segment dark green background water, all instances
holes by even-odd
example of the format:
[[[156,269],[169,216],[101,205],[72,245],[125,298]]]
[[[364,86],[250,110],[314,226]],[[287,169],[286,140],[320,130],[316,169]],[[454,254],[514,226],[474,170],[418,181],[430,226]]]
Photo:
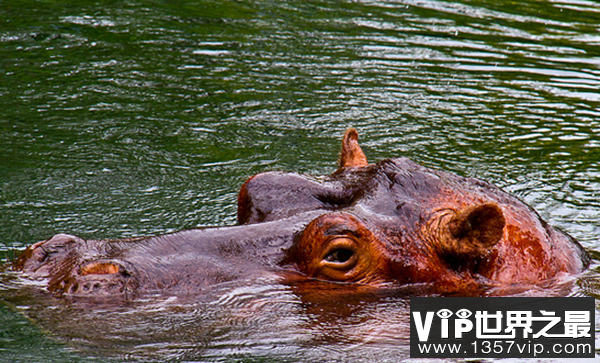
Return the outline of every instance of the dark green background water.
[[[486,179],[517,195],[537,209],[544,219],[574,235],[589,251],[600,251],[600,120],[600,4],[592,1],[367,1],[201,1],[191,2],[143,1],[0,1],[0,258],[7,259],[18,249],[62,231],[90,238],[156,234],[204,225],[235,224],[237,190],[248,176],[270,169],[322,174],[334,172],[341,134],[351,125],[358,129],[366,156],[371,160],[404,155],[428,166]],[[209,302],[179,315],[174,311],[128,319],[132,312],[111,311],[105,319],[62,305],[56,322],[47,311],[22,301],[0,305],[0,361],[77,361],[79,357],[127,359],[284,360],[338,359],[397,361],[408,355],[402,332],[394,332],[395,316],[386,312],[402,303],[394,300],[366,304],[335,324],[315,317],[292,292],[266,283],[260,288],[249,286],[217,304]],[[218,316],[223,309],[230,313],[262,316],[242,319]],[[44,323],[32,324],[17,311],[28,311]],[[76,322],[78,329],[64,334]]]

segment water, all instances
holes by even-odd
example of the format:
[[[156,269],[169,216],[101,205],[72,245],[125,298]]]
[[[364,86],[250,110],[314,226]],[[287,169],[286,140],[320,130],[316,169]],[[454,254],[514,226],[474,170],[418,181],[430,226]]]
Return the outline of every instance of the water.
[[[511,2],[455,1],[245,1],[175,3],[158,1],[91,2],[20,1],[2,2],[0,11],[0,257],[7,260],[26,245],[63,231],[86,238],[149,235],[199,226],[235,224],[237,190],[248,176],[270,169],[325,175],[334,171],[341,135],[349,125],[358,129],[366,156],[372,161],[402,154],[427,166],[490,180],[534,206],[545,219],[575,236],[590,252],[600,251],[600,181],[600,36],[600,5],[591,1],[532,1]],[[170,360],[292,361],[318,359],[365,361],[397,361],[407,357],[405,315],[407,301],[390,295],[318,297],[269,281],[244,281],[190,301],[144,301],[135,306],[95,311],[39,295],[33,290],[0,305],[0,361]],[[582,279],[575,294],[597,294],[596,280]],[[20,282],[4,277],[2,290]]]

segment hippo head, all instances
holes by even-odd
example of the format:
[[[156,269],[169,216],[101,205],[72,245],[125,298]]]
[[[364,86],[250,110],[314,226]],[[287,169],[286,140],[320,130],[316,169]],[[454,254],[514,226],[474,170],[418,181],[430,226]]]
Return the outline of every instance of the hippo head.
[[[85,240],[76,236],[61,234],[28,247],[14,263],[15,268],[35,278],[49,278],[48,289],[56,295],[106,297],[112,299],[119,294],[128,301],[144,291],[185,292],[204,291],[207,286],[262,274],[265,270],[282,273],[285,281],[300,282],[295,287],[340,283],[358,289],[390,285],[429,290],[445,293],[488,292],[487,286],[506,291],[517,285],[526,287],[581,272],[588,265],[588,258],[580,245],[572,238],[542,221],[536,212],[518,199],[485,182],[423,167],[405,158],[388,159],[370,165],[359,145],[357,131],[349,129],[343,139],[339,168],[331,176],[314,178],[292,173],[266,172],[252,177],[243,184],[238,199],[238,226],[193,229],[163,235],[116,240]]]
[[[267,172],[252,177],[242,186],[238,200],[238,221],[244,225],[284,219],[308,211],[322,211],[320,215],[294,236],[294,241],[281,262],[314,279],[341,282],[355,282],[369,284],[394,283],[400,284],[429,283],[453,290],[476,284],[533,284],[582,271],[588,264],[587,256],[580,245],[568,235],[546,224],[532,208],[498,188],[484,181],[426,168],[405,158],[388,159],[370,165],[358,143],[358,133],[350,128],[344,136],[338,170],[328,177],[314,178],[293,173]]]

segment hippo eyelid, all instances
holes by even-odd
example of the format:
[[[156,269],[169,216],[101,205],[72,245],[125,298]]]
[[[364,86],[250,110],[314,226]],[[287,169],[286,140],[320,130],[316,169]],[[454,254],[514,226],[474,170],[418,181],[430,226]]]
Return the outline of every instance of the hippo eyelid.
[[[324,231],[323,230],[323,235],[326,236],[338,236],[342,237],[347,236],[351,236],[356,238],[360,237],[359,236],[356,231],[348,228],[347,226],[336,225],[328,228]]]
[[[323,259],[330,255],[337,250],[343,249],[348,250],[356,254],[356,246],[354,240],[348,237],[344,236],[338,236],[331,239],[327,243],[327,249],[326,247]]]

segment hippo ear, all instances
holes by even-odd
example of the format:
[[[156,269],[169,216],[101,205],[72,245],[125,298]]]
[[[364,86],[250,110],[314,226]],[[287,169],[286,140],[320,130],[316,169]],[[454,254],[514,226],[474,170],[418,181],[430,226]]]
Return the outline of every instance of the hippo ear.
[[[358,142],[358,135],[357,131],[353,128],[349,128],[346,132],[343,138],[342,143],[342,147],[341,154],[339,162],[339,171],[343,168],[350,167],[360,167],[368,165],[367,159],[362,150]]]
[[[467,208],[456,215],[448,222],[448,229],[450,233],[450,237],[445,250],[453,254],[464,255],[482,254],[500,241],[503,235],[503,229],[506,222],[501,209],[495,204],[489,203]]]

